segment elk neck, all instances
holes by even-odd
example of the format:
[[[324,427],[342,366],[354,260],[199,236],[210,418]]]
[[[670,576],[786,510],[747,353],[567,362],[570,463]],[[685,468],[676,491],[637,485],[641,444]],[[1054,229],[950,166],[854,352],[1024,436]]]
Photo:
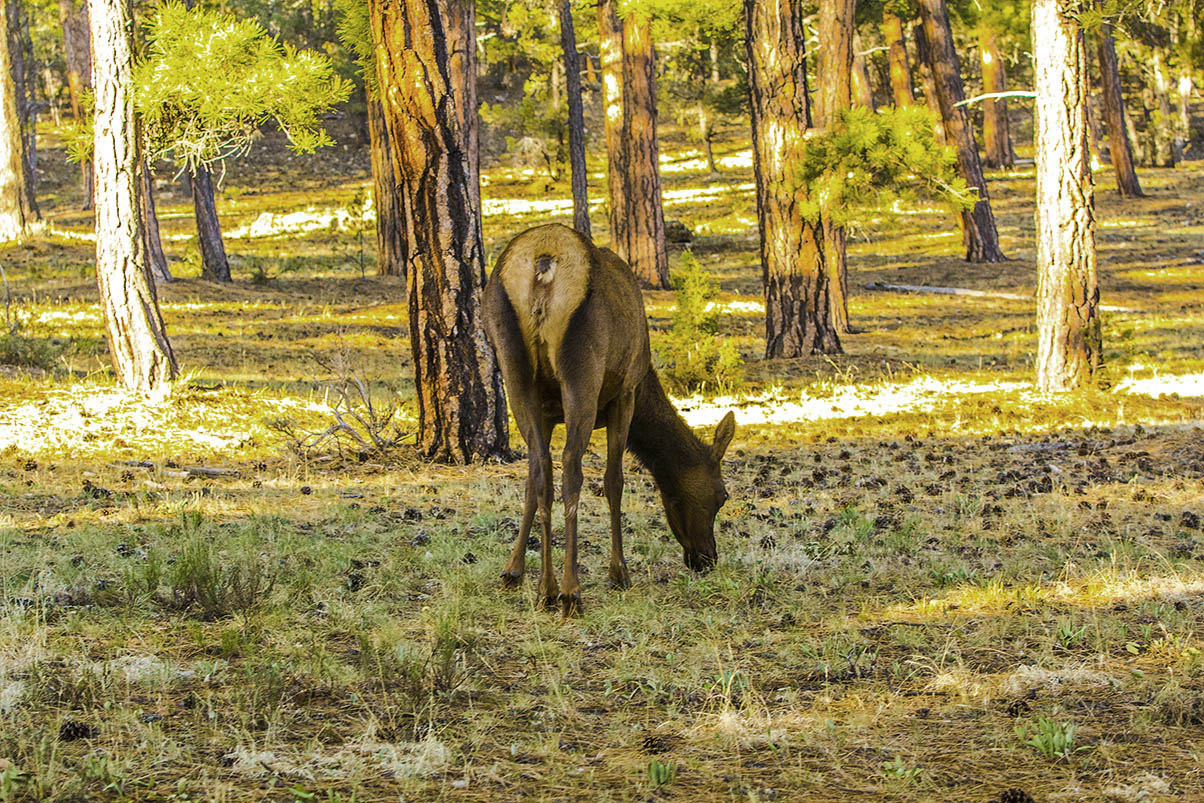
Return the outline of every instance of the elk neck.
[[[650,368],[636,391],[635,406],[626,448],[649,470],[661,492],[674,493],[678,488],[677,480],[683,468],[701,464],[707,460],[710,450],[694,433],[678,413],[668,398],[654,369]]]

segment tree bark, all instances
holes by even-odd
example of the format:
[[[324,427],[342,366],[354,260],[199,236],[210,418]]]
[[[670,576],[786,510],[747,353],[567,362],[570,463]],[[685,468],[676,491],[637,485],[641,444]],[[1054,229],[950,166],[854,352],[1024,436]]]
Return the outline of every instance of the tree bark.
[[[1176,167],[1176,158],[1174,145],[1175,135],[1175,118],[1170,100],[1170,82],[1166,64],[1166,54],[1162,47],[1154,47],[1151,60],[1152,80],[1151,88],[1153,113],[1150,122],[1153,135],[1152,144],[1155,165],[1161,167]]]
[[[624,104],[626,139],[630,151],[628,185],[629,195],[626,257],[637,276],[649,287],[666,289],[670,286],[659,163],[655,74],[655,52],[651,34],[651,21],[634,11],[623,20]]]
[[[1032,0],[1032,33],[1036,118],[1038,314],[1037,386],[1045,392],[1062,392],[1090,383],[1102,360],[1101,331],[1098,312],[1099,288],[1096,270],[1093,182],[1090,170],[1085,107],[1087,95],[1084,37],[1081,30],[1062,5],[1066,0]]]
[[[574,228],[587,236],[591,236],[588,196],[588,176],[585,159],[585,133],[579,58],[573,24],[570,0],[561,0],[559,7],[560,36],[565,65],[565,80],[568,116],[568,131],[571,187],[574,211]]]
[[[866,57],[862,50],[862,45],[860,35],[855,33],[853,39],[853,59],[851,67],[852,92],[857,104],[872,110],[876,109],[871,81],[867,66]]]
[[[1111,24],[1103,24],[1099,32],[1098,47],[1098,57],[1111,161],[1116,178],[1117,189],[1120,196],[1125,198],[1144,197],[1135,169],[1133,154],[1127,123],[1117,57]]]
[[[87,1],[59,0],[59,17],[63,32],[64,59],[66,63],[69,98],[74,119],[82,124],[86,117],[83,98],[91,88],[91,50]],[[94,183],[92,163],[88,161],[81,164],[82,209],[91,209],[93,205]]]
[[[855,22],[855,0],[820,0],[817,26],[820,45],[817,60],[817,74],[820,85],[817,108],[817,123],[820,128],[828,128],[835,125],[840,112],[850,107],[852,100],[852,76],[854,60]],[[832,282],[828,292],[831,324],[840,335],[849,334],[847,254],[847,236],[844,228],[833,225],[831,211],[821,202],[821,217],[824,236],[824,252]]]
[[[1006,260],[999,246],[995,222],[972,128],[965,107],[959,105],[965,98],[958,57],[954,46],[945,0],[920,0],[919,5],[921,19],[928,46],[929,64],[948,142],[956,151],[959,173],[970,188],[977,190],[979,199],[972,209],[962,212],[963,238],[966,249],[966,260],[973,262],[996,262]]]
[[[405,243],[406,239],[398,192],[398,186],[392,158],[392,152],[380,99],[372,92],[367,99],[367,113],[376,223],[378,276],[398,276],[405,282]]]
[[[607,195],[611,248],[624,258],[628,237],[628,194],[626,186],[629,155],[625,140],[624,105],[624,71],[622,25],[619,19],[616,0],[600,0],[598,7],[601,85],[604,116],[604,133],[607,155]]]
[[[882,29],[888,52],[889,71],[894,104],[898,109],[914,104],[914,92],[902,21],[898,16],[884,10]]]
[[[139,182],[142,167],[133,104],[133,32],[132,7],[129,0],[90,0],[90,38],[96,45],[93,79],[95,89],[94,158],[98,201],[96,211],[96,254],[97,276],[110,354],[119,384],[129,390],[146,393],[164,392],[176,374],[176,362],[158,306],[155,288],[148,267]]]
[[[59,0],[59,17],[63,32],[64,56],[66,62],[68,91],[73,116],[78,121],[82,121],[86,115],[83,106],[84,93],[91,88],[91,57],[88,8],[87,3],[74,0]]]
[[[1193,85],[1192,71],[1185,65],[1181,65],[1177,86],[1177,108],[1178,120],[1176,141],[1176,159],[1181,160],[1185,158],[1186,152],[1191,143],[1190,104]]]
[[[5,14],[3,34],[0,38],[0,242],[10,241],[24,237],[32,220],[31,211],[28,206],[24,178],[23,153],[17,91],[13,75],[7,20],[9,15]]]
[[[146,241],[149,266],[152,277],[156,283],[167,283],[173,280],[168,264],[167,258],[162,246],[154,192],[153,178],[148,164],[143,161],[141,186],[144,215],[144,233]]]
[[[984,100],[983,111],[984,165],[994,169],[1013,169],[1015,161],[1008,117],[1007,101],[1003,97]],[[983,26],[979,30],[979,44],[982,67],[983,93],[1002,93],[1006,91],[1006,72],[998,45],[997,33]]]
[[[656,136],[655,53],[650,35],[650,22],[638,12],[633,12],[620,22],[614,0],[601,0],[598,7],[603,67],[603,87],[608,158],[608,192],[612,247],[627,262],[645,287],[669,288],[668,261],[665,237],[658,146]]]
[[[29,61],[32,56],[32,40],[30,34],[28,17],[20,0],[7,0],[10,55],[17,105],[17,112],[21,137],[21,156],[25,204],[31,221],[41,221],[41,215],[36,199],[37,169],[36,128],[36,108]]]
[[[933,130],[936,140],[943,145],[948,145],[948,137],[942,115],[935,78],[930,65],[932,60],[930,47],[922,25],[918,23],[913,27],[913,34],[917,55],[917,70],[921,77],[921,82],[924,88],[925,103],[933,118]]]
[[[801,209],[807,200],[806,189],[793,179],[792,164],[801,156],[811,119],[806,67],[805,34],[800,0],[744,0],[747,55],[762,272],[766,303],[766,358],[795,358],[817,353],[840,353],[840,338],[832,320],[830,295],[839,287],[826,257],[822,223],[802,218]]]
[[[207,166],[201,164],[191,171],[191,188],[198,242],[202,260],[202,269],[201,278],[210,281],[227,283],[232,281],[229,264],[224,245],[216,209],[215,194],[210,172]]]
[[[475,94],[467,86],[475,80],[475,48],[471,46],[473,5],[462,0],[436,4],[417,0],[371,0],[370,12],[384,115],[393,157],[407,241],[405,245],[410,334],[419,417],[418,449],[430,459],[461,463],[508,456],[508,430],[501,376],[481,323],[481,293],[485,280],[478,177],[474,147],[476,136]]]

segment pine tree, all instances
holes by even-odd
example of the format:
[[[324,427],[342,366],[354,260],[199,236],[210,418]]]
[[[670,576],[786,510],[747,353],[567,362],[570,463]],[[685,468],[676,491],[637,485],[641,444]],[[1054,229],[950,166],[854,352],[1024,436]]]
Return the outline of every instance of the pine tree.
[[[481,319],[481,294],[485,281],[476,144],[477,115],[475,93],[468,85],[476,81],[473,6],[466,0],[435,4],[414,0],[372,0],[370,15],[385,119],[399,186],[400,205],[407,235],[407,280],[410,334],[418,409],[418,447],[430,459],[462,463],[504,456],[508,453],[508,430],[501,376],[495,356],[486,339]]]
[[[1086,112],[1087,87],[1083,33],[1064,0],[1032,0],[1032,38],[1036,100],[1038,326],[1037,387],[1046,392],[1065,391],[1090,383],[1101,362],[1102,354],[1098,280],[1096,266],[1093,182],[1090,170]]]

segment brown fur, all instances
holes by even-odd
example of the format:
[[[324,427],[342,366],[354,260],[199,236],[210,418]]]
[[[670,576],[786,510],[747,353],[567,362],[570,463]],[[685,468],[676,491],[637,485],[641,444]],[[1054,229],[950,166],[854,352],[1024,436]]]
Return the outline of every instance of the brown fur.
[[[577,570],[577,509],[582,482],[581,459],[595,427],[607,428],[607,465],[604,486],[610,509],[612,547],[609,577],[613,586],[624,587],[630,583],[621,545],[622,452],[629,447],[652,474],[660,490],[671,529],[683,547],[686,563],[692,569],[706,569],[715,562],[714,518],[726,498],[719,464],[735,430],[731,412],[720,422],[713,445],[701,442],[674,410],[651,367],[648,329],[639,286],[629,267],[616,255],[569,228],[552,223],[520,234],[502,254],[485,289],[483,304],[485,329],[497,353],[514,418],[528,447],[529,472],[522,523],[502,580],[510,587],[521,583],[529,534],[538,508],[542,525],[540,594],[546,605],[562,605],[566,615],[580,611],[580,588]],[[551,566],[552,466],[549,445],[552,429],[560,423],[566,424],[562,495],[565,507],[565,560],[562,584],[556,585]]]

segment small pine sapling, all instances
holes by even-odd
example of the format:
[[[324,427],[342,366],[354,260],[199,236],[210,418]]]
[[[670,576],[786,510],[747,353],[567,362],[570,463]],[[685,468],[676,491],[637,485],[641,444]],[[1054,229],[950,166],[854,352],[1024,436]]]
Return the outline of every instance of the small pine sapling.
[[[710,389],[728,391],[738,388],[743,383],[743,359],[734,343],[718,337],[718,316],[711,303],[717,294],[717,286],[691,252],[687,250],[682,254],[679,266],[673,274],[673,285],[677,304],[672,316],[670,330],[658,355],[663,364],[664,374],[679,390],[700,391]]]

